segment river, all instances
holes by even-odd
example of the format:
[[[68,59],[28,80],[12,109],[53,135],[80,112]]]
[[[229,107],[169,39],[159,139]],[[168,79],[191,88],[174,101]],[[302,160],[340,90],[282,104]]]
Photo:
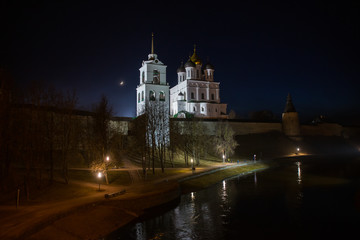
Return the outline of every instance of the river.
[[[235,177],[221,182],[204,190],[182,195],[179,203],[175,206],[158,215],[124,227],[109,235],[106,239],[266,239],[335,239],[350,239],[358,235],[357,228],[360,221],[360,157],[342,157],[303,157],[278,160],[279,166],[265,171],[253,173],[245,177]]]

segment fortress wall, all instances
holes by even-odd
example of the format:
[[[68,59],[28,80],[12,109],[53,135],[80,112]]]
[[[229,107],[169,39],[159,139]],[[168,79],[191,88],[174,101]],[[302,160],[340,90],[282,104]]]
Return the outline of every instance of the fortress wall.
[[[271,132],[273,131],[282,132],[282,127],[281,123],[274,123],[254,122],[229,122],[230,126],[232,127],[236,134],[234,135],[243,135],[254,134]]]
[[[205,125],[207,129],[207,134],[212,135],[216,134],[215,133],[216,128],[217,124],[224,124],[228,123],[232,128],[235,132],[235,135],[244,135],[261,133],[265,133],[275,131],[281,132],[282,131],[282,127],[281,123],[271,123],[257,122],[253,122],[221,121],[217,121],[209,120],[211,121],[202,120],[201,123]],[[185,124],[190,121],[184,121]]]
[[[334,123],[320,123],[322,124],[314,125],[300,125],[301,135],[306,136],[342,136],[343,128],[341,125]]]
[[[122,135],[128,135],[129,130],[129,126],[130,122],[129,120],[110,120],[110,127],[115,130]]]

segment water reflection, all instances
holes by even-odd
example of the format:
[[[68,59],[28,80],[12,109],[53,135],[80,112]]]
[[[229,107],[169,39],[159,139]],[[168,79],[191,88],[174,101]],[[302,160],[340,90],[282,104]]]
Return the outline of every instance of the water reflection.
[[[292,163],[288,162],[281,168],[254,173],[246,177],[223,181],[218,184],[201,191],[190,193],[181,197],[180,203],[177,207],[162,215],[132,226],[127,230],[132,234],[117,235],[115,239],[238,239],[240,235],[245,239],[287,239],[291,238],[298,239],[310,239],[313,233],[321,235],[319,239],[328,238],[333,235],[323,229],[347,229],[343,233],[352,232],[348,225],[356,229],[355,223],[360,216],[360,211],[355,210],[353,206],[355,193],[349,193],[349,186],[333,188],[320,186],[315,187],[309,184],[316,169],[323,169],[323,163],[315,166],[313,162],[300,161]],[[280,232],[283,237],[279,237]]]
[[[302,179],[301,178],[301,162],[296,162],[297,168],[297,176],[298,176],[297,180],[298,184],[301,184]]]
[[[144,224],[142,223],[136,223],[135,227],[136,231],[136,239],[139,240],[146,239],[146,229],[144,228]]]
[[[191,200],[194,201],[195,199],[195,193],[193,192],[191,192]]]
[[[255,171],[254,176],[254,181],[256,187],[257,184],[257,176]]]

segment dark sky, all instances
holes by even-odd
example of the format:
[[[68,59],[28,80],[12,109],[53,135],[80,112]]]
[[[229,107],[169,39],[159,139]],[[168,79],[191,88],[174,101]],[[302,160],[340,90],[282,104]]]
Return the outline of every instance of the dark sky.
[[[197,44],[197,53],[205,63],[208,58],[215,67],[215,80],[220,82],[221,101],[228,104],[228,112],[232,109],[242,118],[246,118],[251,111],[271,110],[279,117],[284,108],[287,94],[291,93],[296,108],[304,121],[320,114],[334,118],[339,116],[360,115],[359,79],[360,75],[360,29],[360,1],[289,1],[282,2],[272,1],[180,1],[147,1],[54,1],[2,1],[1,11],[3,27],[1,55],[1,64],[9,66],[18,84],[24,86],[34,79],[51,83],[60,88],[77,90],[80,108],[88,108],[100,99],[101,93],[109,97],[117,116],[135,116],[136,102],[136,87],[139,82],[139,68],[150,52],[152,31],[155,35],[155,50],[160,60],[167,65],[167,80],[172,88],[177,82],[176,70],[181,61],[186,61],[193,50],[193,44]],[[118,84],[124,80],[124,87]]]

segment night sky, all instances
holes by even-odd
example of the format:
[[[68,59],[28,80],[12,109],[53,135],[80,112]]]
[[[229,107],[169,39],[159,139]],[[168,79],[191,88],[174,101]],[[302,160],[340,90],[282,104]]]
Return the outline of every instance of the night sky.
[[[176,70],[182,61],[186,62],[196,43],[198,54],[205,64],[209,60],[215,67],[215,81],[220,82],[221,101],[228,104],[228,113],[232,108],[240,118],[247,118],[252,111],[271,110],[279,119],[285,106],[287,93],[291,94],[296,109],[304,122],[321,113],[331,119],[349,120],[349,116],[360,115],[359,79],[360,73],[360,1],[323,1],[319,4],[315,1],[228,1],[168,1],[164,3],[157,1],[45,1],[2,1],[1,12],[3,26],[1,36],[1,64],[9,67],[18,85],[25,86],[33,80],[45,81],[63,89],[76,89],[79,99],[79,109],[90,109],[91,105],[99,101],[102,94],[108,96],[116,115],[133,117],[136,113],[136,87],[139,82],[139,68],[151,50],[151,31],[155,34],[155,52],[160,60],[167,65],[167,80],[172,88],[177,82]],[[121,81],[125,82],[125,86],[119,86]]]

